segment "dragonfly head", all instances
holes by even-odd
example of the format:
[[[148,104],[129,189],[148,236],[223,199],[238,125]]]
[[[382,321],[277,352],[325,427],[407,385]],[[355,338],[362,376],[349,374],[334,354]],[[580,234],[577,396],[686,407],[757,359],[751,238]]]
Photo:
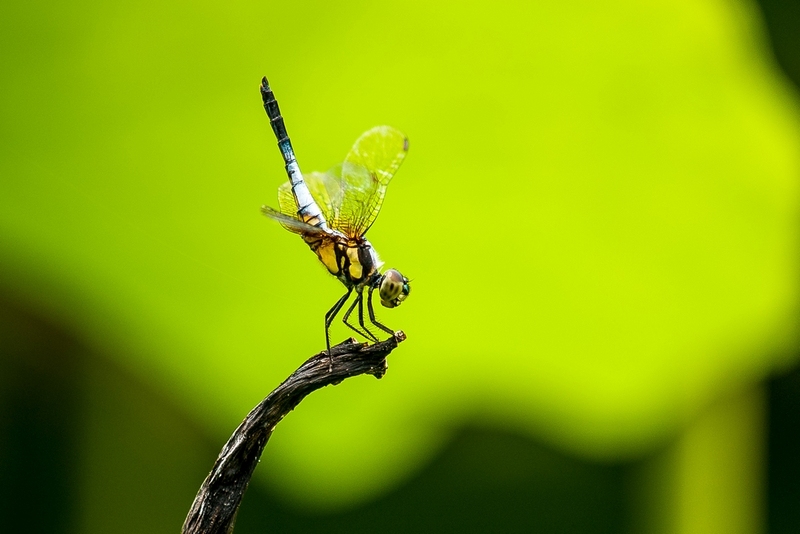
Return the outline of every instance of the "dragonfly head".
[[[389,308],[393,308],[400,305],[406,298],[410,292],[409,280],[403,276],[400,272],[394,269],[390,269],[380,278],[379,287],[379,292],[381,300],[381,304],[385,307]]]

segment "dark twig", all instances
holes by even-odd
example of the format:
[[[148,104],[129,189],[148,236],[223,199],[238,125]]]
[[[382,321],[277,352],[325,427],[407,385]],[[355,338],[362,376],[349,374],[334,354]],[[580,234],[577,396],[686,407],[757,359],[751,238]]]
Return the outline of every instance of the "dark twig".
[[[371,374],[380,379],[387,370],[386,357],[406,336],[398,331],[393,338],[368,346],[352,339],[332,347],[332,363],[325,351],[308,360],[252,410],[234,432],[223,448],[210,473],[203,483],[193,503],[182,529],[183,534],[227,534],[232,532],[237,511],[256,465],[269,438],[276,425],[310,393],[330,384],[338,384],[347,378],[363,374]]]

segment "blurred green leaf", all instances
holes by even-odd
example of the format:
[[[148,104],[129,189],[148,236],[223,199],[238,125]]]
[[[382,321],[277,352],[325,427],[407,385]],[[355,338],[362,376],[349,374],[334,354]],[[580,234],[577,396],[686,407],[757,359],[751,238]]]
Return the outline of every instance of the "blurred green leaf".
[[[382,382],[362,378],[316,394],[280,426],[259,473],[290,495],[319,505],[345,503],[384,488],[417,467],[462,422],[518,427],[572,450],[595,456],[621,456],[643,450],[674,430],[710,398],[785,364],[797,311],[798,120],[796,104],[765,50],[760,22],[749,3],[701,2],[539,4],[406,2],[401,9],[381,4],[203,3],[29,4],[10,6],[0,25],[0,40],[8,58],[0,88],[0,271],[4,285],[79,332],[85,341],[164,390],[220,435],[227,434],[254,404],[309,355],[323,349],[322,315],[343,291],[299,240],[258,214],[286,177],[256,90],[262,74],[270,76],[303,170],[324,170],[341,160],[362,130],[389,123],[410,135],[411,149],[369,237],[385,261],[412,278],[413,293],[405,305],[380,317],[409,336]],[[350,335],[338,324],[334,339]]]

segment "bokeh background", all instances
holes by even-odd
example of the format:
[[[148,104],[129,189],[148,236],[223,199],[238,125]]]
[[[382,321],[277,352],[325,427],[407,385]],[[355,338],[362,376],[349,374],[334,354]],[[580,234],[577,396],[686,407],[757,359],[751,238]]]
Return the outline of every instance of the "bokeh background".
[[[236,532],[518,532],[787,533],[800,531],[800,376],[797,344],[800,145],[800,6],[795,2],[727,0],[652,2],[341,2],[37,2],[4,4],[0,26],[0,521],[7,532],[176,532],[219,449],[247,412],[306,358],[324,348],[323,315],[343,291],[299,239],[258,214],[286,177],[257,90],[262,74],[270,77],[303,170],[324,170],[341,161],[360,132],[385,123],[407,132],[412,146],[369,237],[387,264],[412,278],[413,293],[402,307],[379,314],[384,323],[408,333],[383,380],[363,376],[315,393],[278,426],[240,511]],[[334,340],[350,335],[337,323]]]

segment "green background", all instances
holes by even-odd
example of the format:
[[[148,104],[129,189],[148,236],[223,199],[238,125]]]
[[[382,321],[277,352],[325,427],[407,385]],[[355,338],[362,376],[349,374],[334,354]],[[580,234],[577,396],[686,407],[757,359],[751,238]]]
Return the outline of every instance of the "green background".
[[[504,508],[577,509],[541,531],[599,531],[590,513],[655,531],[759,532],[763,527],[764,394],[757,383],[796,363],[798,174],[800,168],[797,96],[773,60],[758,6],[746,1],[434,3],[411,0],[400,5],[369,3],[31,3],[5,6],[0,26],[4,62],[0,92],[0,273],[4,306],[2,326],[6,428],[46,394],[56,400],[45,408],[40,444],[68,485],[33,485],[30,498],[50,512],[60,495],[60,526],[82,532],[175,532],[217,450],[248,410],[309,356],[324,348],[323,314],[344,291],[298,239],[258,214],[261,203],[276,205],[276,191],[286,175],[258,95],[258,81],[266,73],[280,103],[302,170],[324,170],[341,161],[358,135],[376,124],[393,125],[408,134],[412,146],[369,236],[385,263],[412,278],[413,293],[400,309],[380,310],[381,321],[408,334],[381,382],[364,376],[314,394],[277,428],[250,491],[276,503],[275,510],[245,503],[240,529],[274,526],[286,509],[283,530],[375,526],[356,511],[404,502],[409,516],[467,505],[403,496],[416,481],[436,496],[467,494],[498,514],[477,531],[513,531],[514,523],[501,528]],[[7,430],[5,471],[26,478],[12,451],[24,449]],[[537,485],[512,505],[498,488]],[[469,471],[459,458],[476,468],[469,484],[446,484]],[[58,427],[71,447],[47,447]],[[337,323],[332,338],[350,335]],[[640,464],[634,476],[618,466]]]

